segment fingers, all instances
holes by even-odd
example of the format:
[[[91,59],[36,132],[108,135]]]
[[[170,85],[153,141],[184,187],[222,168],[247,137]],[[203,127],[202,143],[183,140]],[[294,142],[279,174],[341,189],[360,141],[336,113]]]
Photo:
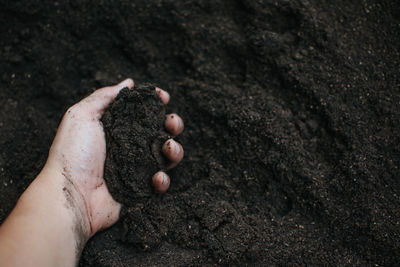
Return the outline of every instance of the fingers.
[[[173,113],[166,116],[165,127],[169,133],[170,133],[174,136],[178,135],[183,131],[184,127],[183,121],[177,114]],[[168,104],[170,97],[169,93],[165,91],[160,88],[156,87],[155,89],[157,94],[160,97],[164,104]]]
[[[116,85],[99,89],[81,101],[83,105],[84,105],[88,112],[93,113],[96,117],[100,118],[104,111],[108,106],[115,98],[117,96],[121,89],[127,87],[131,89],[134,85],[134,81],[129,78]]]
[[[165,173],[161,171],[159,171],[153,176],[152,180],[155,191],[159,193],[163,193],[166,192],[169,187],[170,183],[170,179],[168,175]]]
[[[160,97],[164,104],[168,104],[169,100],[170,100],[170,96],[168,92],[165,91],[160,88],[156,87],[155,89],[157,94]]]
[[[183,147],[172,139],[168,139],[163,145],[162,150],[164,154],[171,162],[169,168],[175,167],[182,159],[184,154]],[[165,124],[165,128],[174,136],[178,135],[183,131],[184,127],[183,121],[178,115],[174,113],[166,116]],[[164,193],[168,190],[170,183],[170,178],[165,172],[159,171],[154,175],[152,179],[154,188],[156,192],[160,193]],[[169,93],[165,91],[160,88],[156,87],[156,92],[162,100],[164,104],[168,104],[170,97]]]
[[[184,129],[184,124],[182,119],[177,114],[173,113],[171,114],[166,115],[165,126],[166,130],[174,136],[176,136],[180,134]]]
[[[172,139],[168,139],[163,145],[162,150],[163,153],[171,162],[170,166],[167,168],[170,169],[176,166],[182,159],[184,155],[184,151],[182,146],[177,142]]]

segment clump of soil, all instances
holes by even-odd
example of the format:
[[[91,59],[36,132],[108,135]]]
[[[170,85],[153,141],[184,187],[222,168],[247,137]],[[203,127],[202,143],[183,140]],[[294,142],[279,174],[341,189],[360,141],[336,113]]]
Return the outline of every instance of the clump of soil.
[[[152,204],[151,199],[155,195],[151,177],[158,171],[166,168],[168,162],[161,152],[162,145],[170,136],[164,131],[165,111],[165,106],[155,92],[155,87],[151,85],[142,85],[131,89],[123,88],[113,103],[105,112],[102,119],[107,141],[107,152],[104,175],[108,187],[113,197],[124,206],[120,215],[123,226],[122,238],[125,242],[134,244],[146,248],[160,241],[160,239],[146,216],[141,214],[141,210],[150,208]]]
[[[143,85],[131,90],[127,88],[122,89],[114,102],[105,112],[102,119],[107,141],[107,152],[104,175],[108,187],[113,197],[119,202],[129,207],[143,198],[151,196],[153,192],[151,184],[151,177],[159,170],[165,169],[167,163],[161,152],[162,144],[169,138],[168,134],[164,131],[165,111],[165,107],[160,98],[156,95],[154,86],[150,85]]]

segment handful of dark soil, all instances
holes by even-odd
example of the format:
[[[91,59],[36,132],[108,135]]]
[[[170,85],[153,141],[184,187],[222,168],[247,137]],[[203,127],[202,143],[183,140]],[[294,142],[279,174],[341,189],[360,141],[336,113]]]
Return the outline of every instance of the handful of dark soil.
[[[155,91],[155,86],[146,84],[135,88],[131,90],[127,88],[122,90],[104,114],[102,120],[106,134],[107,152],[104,175],[109,190],[114,199],[123,204],[120,223],[121,237],[122,241],[146,250],[159,246],[165,231],[159,230],[164,227],[154,227],[159,221],[158,216],[163,218],[167,216],[162,210],[160,203],[162,196],[156,194],[152,184],[152,177],[158,170],[164,170],[169,162],[163,155],[161,151],[163,143],[170,137],[164,129],[165,113],[165,106]],[[152,213],[160,214],[153,218]]]
[[[162,144],[168,139],[168,134],[164,131],[165,111],[165,106],[155,92],[155,87],[151,85],[145,84],[131,90],[127,88],[123,89],[112,104],[105,112],[102,119],[106,135],[107,145],[107,152],[104,176],[108,187],[114,199],[126,206],[130,207],[139,200],[151,196],[154,190],[151,184],[151,178],[156,172],[165,168],[167,161],[161,153]]]

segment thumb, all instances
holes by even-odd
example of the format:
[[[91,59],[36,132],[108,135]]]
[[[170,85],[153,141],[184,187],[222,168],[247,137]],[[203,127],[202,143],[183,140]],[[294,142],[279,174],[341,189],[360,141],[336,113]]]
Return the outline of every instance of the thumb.
[[[97,90],[90,95],[84,99],[82,101],[86,107],[89,112],[93,114],[97,117],[100,118],[105,110],[109,105],[116,97],[120,91],[122,89],[126,87],[130,88],[130,89],[134,87],[134,81],[129,78],[116,85],[102,88]]]

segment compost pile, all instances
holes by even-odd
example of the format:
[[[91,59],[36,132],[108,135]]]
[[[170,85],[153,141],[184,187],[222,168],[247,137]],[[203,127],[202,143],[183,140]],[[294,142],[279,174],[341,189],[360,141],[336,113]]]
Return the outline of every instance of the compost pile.
[[[123,219],[112,228],[93,237],[83,252],[80,266],[191,266],[220,264],[233,265],[323,265],[394,266],[400,262],[400,47],[400,4],[395,1],[327,1],[323,0],[293,1],[280,0],[200,1],[145,0],[129,1],[0,1],[0,219],[4,220],[19,196],[41,169],[60,119],[67,108],[97,88],[132,77],[136,83],[150,82],[168,91],[172,97],[165,113],[176,112],[185,120],[185,130],[177,139],[185,148],[185,157],[179,166],[170,172],[171,186],[165,195],[145,191],[137,207],[124,214],[124,218],[137,218],[131,226]],[[120,132],[115,138],[124,138]]]

